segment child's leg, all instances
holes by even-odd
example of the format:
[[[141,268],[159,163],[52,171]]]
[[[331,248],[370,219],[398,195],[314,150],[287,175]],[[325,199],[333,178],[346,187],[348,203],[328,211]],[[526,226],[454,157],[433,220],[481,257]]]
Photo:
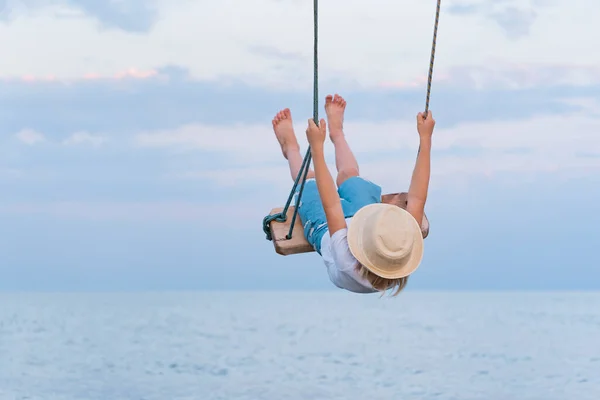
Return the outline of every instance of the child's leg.
[[[345,138],[343,130],[343,123],[346,101],[340,96],[336,94],[335,96],[328,95],[326,98],[325,108],[327,116],[330,135],[330,139],[334,145],[335,151],[336,166],[338,173],[336,181],[338,187],[349,178],[354,177],[359,175],[359,167],[356,159]]]
[[[286,108],[277,114],[272,121],[274,131],[281,148],[283,155],[288,161],[292,180],[295,180],[302,167],[303,158],[300,152],[299,146],[293,127],[292,119],[290,110]],[[314,178],[314,172],[310,169],[307,176],[307,179]]]
[[[326,216],[321,202],[317,186],[314,180],[314,170],[309,170],[306,183],[299,204],[298,214],[303,225],[304,236],[311,245],[320,253],[321,240],[327,230]],[[293,128],[291,114],[289,109],[284,109],[277,114],[272,121],[275,134],[281,146],[282,152],[284,156],[288,161],[291,177],[295,180],[302,166],[303,158],[299,150],[299,146]],[[295,200],[298,201],[298,193],[300,186],[297,187]]]

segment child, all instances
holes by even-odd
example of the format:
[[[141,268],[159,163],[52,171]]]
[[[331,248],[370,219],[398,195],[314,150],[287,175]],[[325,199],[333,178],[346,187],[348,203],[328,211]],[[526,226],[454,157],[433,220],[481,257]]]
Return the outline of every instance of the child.
[[[337,287],[358,293],[384,292],[395,287],[394,297],[405,287],[409,276],[420,264],[423,253],[423,238],[421,230],[430,177],[430,153],[435,122],[430,111],[426,118],[421,112],[417,116],[417,128],[420,139],[420,147],[408,194],[406,211],[399,207],[381,202],[381,187],[360,177],[358,164],[344,136],[343,121],[346,102],[342,97],[327,95],[325,106],[328,122],[330,139],[334,145],[337,174],[335,183],[327,167],[324,156],[324,143],[326,136],[326,123],[322,119],[318,127],[311,118],[306,132],[310,147],[315,171],[309,170],[298,212],[304,226],[304,233],[307,240],[322,257],[327,268],[330,279]],[[272,122],[274,130],[284,156],[288,161],[293,180],[299,174],[303,160],[293,128],[290,110],[286,108],[277,114]]]

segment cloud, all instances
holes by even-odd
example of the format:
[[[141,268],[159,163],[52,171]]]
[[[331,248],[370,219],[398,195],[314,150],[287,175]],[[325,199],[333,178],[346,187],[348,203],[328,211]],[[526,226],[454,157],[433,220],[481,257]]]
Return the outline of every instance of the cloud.
[[[589,157],[579,154],[558,159],[544,158],[537,155],[533,157],[517,154],[494,152],[477,157],[468,157],[457,155],[439,155],[434,152],[432,159],[431,190],[460,191],[462,187],[472,187],[482,180],[500,183],[510,186],[517,183],[522,184],[539,180],[543,176],[549,177],[556,182],[589,176],[591,172],[597,173],[600,169],[600,160],[599,156]],[[293,183],[288,168],[282,164],[267,166],[251,166],[232,168],[216,168],[184,173],[174,177],[180,179],[203,181],[223,187],[245,190],[249,188],[271,191],[279,194],[276,203],[283,203]],[[382,187],[384,192],[389,193],[407,191],[414,166],[415,155],[409,156],[408,154],[394,159],[388,157],[364,162],[359,158],[361,175],[375,182]],[[335,174],[335,164],[329,156],[328,168]]]
[[[161,148],[170,147],[174,147],[181,150],[192,149],[216,152],[234,153],[237,156],[244,156],[248,150],[253,153],[252,149],[259,151],[261,147],[256,139],[265,137],[264,132],[268,130],[263,126],[245,126],[241,125],[227,126],[193,125],[188,125],[178,129],[154,133],[149,132],[137,134],[134,139],[136,144],[141,147],[157,147]]]
[[[494,62],[487,65],[478,66],[460,65],[448,68],[445,72],[435,72],[434,87],[444,89],[483,89],[506,88],[517,90],[562,85],[575,86],[600,84],[600,67],[596,65],[579,65],[572,63],[510,63],[495,59]],[[0,83],[18,83],[37,84],[41,86],[58,85],[67,88],[83,86],[89,81],[107,85],[124,83],[134,86],[145,80],[154,85],[166,86],[179,83],[224,89],[230,87],[253,88],[240,83],[224,80],[209,82],[193,80],[186,68],[167,66],[152,70],[142,70],[132,67],[107,76],[94,73],[87,73],[82,76],[60,79],[53,75],[41,76],[27,75],[15,77],[0,77]],[[396,80],[379,82],[378,86],[372,89],[418,90],[426,86],[427,76],[423,74],[411,80],[400,81]],[[272,56],[290,61],[286,69],[295,68],[294,54],[278,53],[277,49],[261,49],[256,52],[266,53],[272,51]],[[300,92],[290,87],[278,87],[275,91],[266,89],[268,92],[297,94]],[[335,86],[332,81],[325,86]],[[350,91],[357,91],[356,87]]]
[[[15,137],[21,142],[27,145],[31,146],[45,141],[44,135],[40,133],[30,129],[24,129],[15,134]]]
[[[485,122],[465,122],[453,127],[438,127],[435,132],[432,168],[432,176],[442,185],[475,178],[509,173],[513,179],[527,179],[535,173],[554,173],[574,176],[600,170],[600,139],[596,133],[600,130],[600,119],[591,117],[586,113],[578,112],[559,116],[541,116],[520,120]],[[189,125],[177,130],[138,134],[134,142],[141,147],[164,148],[186,153],[197,151],[214,154],[213,160],[223,160],[209,169],[171,171],[170,176],[179,179],[204,179],[225,186],[250,185],[260,182],[271,185],[290,186],[290,176],[271,129],[265,125],[231,126]],[[348,120],[344,126],[349,141],[360,162],[363,173],[389,187],[400,182],[409,183],[418,144],[414,123],[405,121],[359,122]],[[303,133],[305,128],[301,122],[296,121],[295,128],[301,142],[306,145]],[[333,147],[328,143],[326,153],[333,171]]]
[[[98,147],[105,143],[107,139],[106,137],[97,135],[93,135],[89,133],[85,132],[76,132],[63,141],[63,144],[71,146],[76,145],[80,145],[84,144],[90,145],[94,147]]]
[[[516,90],[539,89],[544,88],[548,89],[563,88],[563,96],[568,94],[568,89],[584,86],[591,88],[595,85],[600,84],[600,66],[596,65],[591,66],[562,63],[552,64],[507,64],[498,60],[488,65],[479,67],[458,67],[452,68],[447,72],[454,87],[461,87],[476,88],[480,90],[509,89]]]
[[[463,3],[455,2],[450,4],[446,7],[445,11],[452,15],[471,15],[476,13],[481,10],[481,5],[471,2]]]
[[[191,77],[200,80],[240,82],[257,87],[307,89],[312,84],[312,2],[257,0],[250,2],[227,0],[212,3],[179,1],[142,2],[133,0],[116,2],[64,1],[33,2],[35,12],[17,12],[12,6],[10,23],[0,25],[0,44],[6,54],[19,55],[5,60],[0,66],[0,76],[54,76],[60,79],[71,79],[92,73],[110,77],[133,66],[143,71],[155,70],[166,65],[178,65],[190,71]],[[575,0],[571,2],[547,2],[541,6],[533,3],[495,2],[451,3],[442,10],[436,60],[436,77],[447,76],[449,70],[460,67],[481,68],[501,61],[507,64],[534,65],[540,60],[552,65],[568,62],[587,67],[600,64],[600,55],[592,51],[583,52],[571,44],[579,37],[596,37],[599,27],[585,14],[596,5],[592,0]],[[369,3],[372,8],[383,11],[365,17],[364,3],[334,0],[320,4],[320,78],[323,83],[330,83],[347,90],[379,87],[386,82],[419,82],[427,72],[435,4],[414,0],[400,3],[378,0]],[[127,30],[97,29],[98,19],[106,26],[118,26]],[[44,52],[39,51],[39,31],[44,31]],[[498,25],[504,30],[499,35]]]
[[[148,32],[157,18],[157,11],[152,0],[121,0],[113,1],[75,0],[20,0],[16,1],[6,0],[0,0],[0,20],[13,21],[20,16],[32,14],[32,9],[42,13],[50,9],[56,19],[76,18],[80,12],[97,20],[105,28],[115,28],[134,33]]]
[[[278,109],[290,106],[298,117],[312,115],[312,95],[310,86],[299,92],[285,86],[272,90],[237,83],[193,81],[185,70],[174,66],[160,69],[147,78],[91,79],[65,82],[58,80],[23,82],[19,80],[0,80],[0,134],[11,134],[26,127],[42,132],[49,138],[84,130],[93,134],[109,132],[124,138],[131,132],[164,129],[200,122],[219,125],[267,123]],[[574,112],[582,106],[569,100],[576,98],[600,98],[600,81],[595,85],[585,85],[586,81],[600,77],[599,68],[585,67],[540,66],[536,69],[525,66],[508,67],[498,64],[484,68],[458,68],[451,71],[452,80],[434,82],[431,107],[436,111],[440,122],[446,126],[466,121],[523,118],[541,114]],[[348,99],[351,118],[365,120],[412,119],[417,110],[423,107],[426,85],[403,87],[393,82],[387,88],[342,90],[335,85],[325,84],[320,85],[319,113],[323,111],[322,105],[324,94],[339,91]],[[580,85],[566,85],[567,81],[579,79]]]
[[[478,0],[480,1],[460,2],[455,2],[450,4],[447,8],[447,12],[451,15],[455,15],[465,17],[474,16],[488,19],[496,23],[504,32],[509,40],[513,40],[524,39],[530,35],[532,26],[540,14],[544,15],[551,3],[547,1],[521,1],[507,0],[490,2],[492,1]]]
[[[533,10],[525,10],[514,7],[507,7],[505,9],[491,13],[490,17],[504,30],[510,39],[515,40],[523,38],[527,36],[531,33],[531,28],[538,14]]]
[[[53,75],[41,76],[26,75],[18,77],[0,77],[0,81],[9,82],[22,82],[30,84],[39,83],[57,83],[62,85],[75,84],[82,81],[119,81],[126,80],[147,79],[156,77],[160,78],[158,71],[154,70],[143,71],[135,68],[130,68],[126,70],[117,72],[112,75],[102,75],[94,73],[88,73],[80,77],[76,77],[60,79]]]
[[[108,139],[106,136],[91,134],[87,132],[80,131],[72,134],[66,138],[59,142],[66,146],[88,145],[94,147],[98,147],[105,143]],[[23,129],[14,135],[18,141],[29,146],[33,146],[40,143],[60,143],[48,138],[42,133],[29,129]]]
[[[0,177],[0,189],[4,194],[4,212],[27,213],[79,218],[114,218],[130,213],[129,218],[140,218],[156,213],[165,219],[204,218],[203,204],[223,201],[227,204],[264,203],[267,195],[275,195],[277,204],[284,201],[293,183],[269,123],[260,124],[188,124],[172,129],[148,130],[124,137],[120,134],[93,134],[83,131],[74,135],[46,141],[52,145],[29,148],[4,146]],[[599,174],[600,166],[600,143],[597,133],[600,129],[599,104],[587,98],[572,100],[581,111],[555,115],[543,114],[506,120],[466,121],[450,126],[439,122],[435,132],[432,160],[432,189],[453,192],[487,181],[510,185],[537,181],[543,176],[551,176],[554,182]],[[372,121],[353,118],[350,113],[345,123],[347,137],[359,161],[362,174],[380,184],[386,193],[407,190],[418,144],[413,118]],[[305,119],[294,114],[296,131],[305,152]],[[333,146],[328,141],[325,153],[331,170],[335,171]],[[59,145],[66,142],[90,145],[74,147]],[[98,150],[90,151],[94,144],[103,144]],[[95,141],[98,136],[106,141]]]

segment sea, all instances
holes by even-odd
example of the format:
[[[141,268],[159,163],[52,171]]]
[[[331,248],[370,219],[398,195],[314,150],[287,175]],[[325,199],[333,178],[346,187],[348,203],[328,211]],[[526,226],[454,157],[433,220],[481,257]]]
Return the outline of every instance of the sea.
[[[335,291],[297,292],[230,292],[166,293],[0,293],[0,400],[356,400],[600,400],[600,293],[522,292],[428,292],[408,291],[395,298]]]

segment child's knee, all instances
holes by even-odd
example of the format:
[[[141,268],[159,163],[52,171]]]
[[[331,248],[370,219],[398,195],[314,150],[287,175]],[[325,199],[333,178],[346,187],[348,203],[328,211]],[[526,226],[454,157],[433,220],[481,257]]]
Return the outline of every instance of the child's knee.
[[[339,171],[337,177],[336,182],[338,187],[340,187],[344,182],[350,178],[354,177],[359,176],[359,170],[356,168],[347,168]]]

